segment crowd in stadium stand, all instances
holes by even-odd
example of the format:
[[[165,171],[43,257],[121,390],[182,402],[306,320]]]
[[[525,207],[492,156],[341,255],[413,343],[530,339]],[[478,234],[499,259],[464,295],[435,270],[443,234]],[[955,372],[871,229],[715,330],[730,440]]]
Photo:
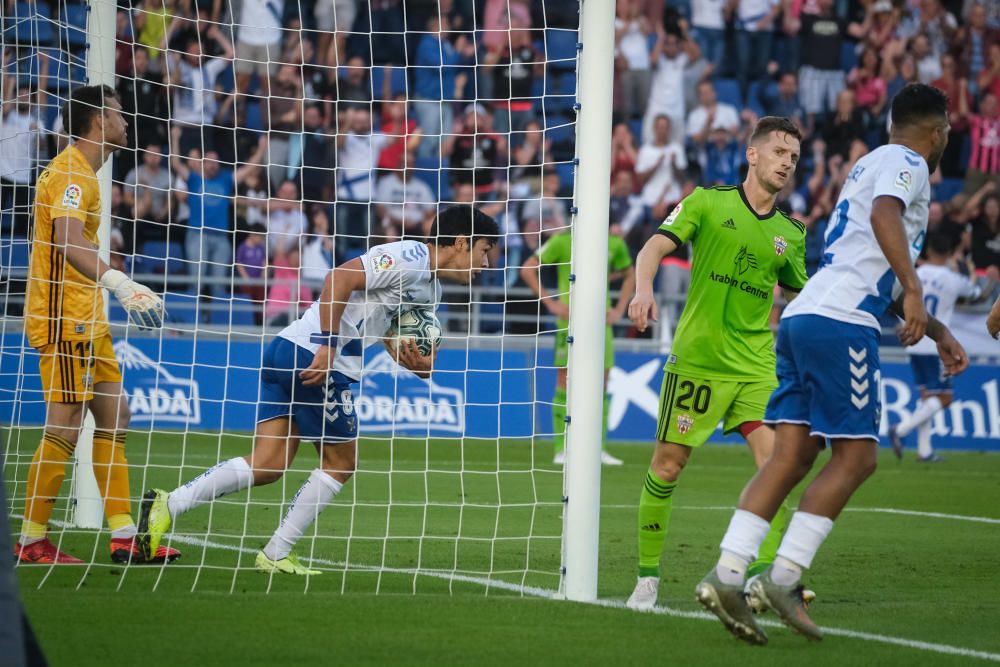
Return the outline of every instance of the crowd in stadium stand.
[[[517,268],[546,235],[569,225],[572,207],[577,6],[572,2],[529,0],[241,0],[137,0],[117,15],[117,85],[125,110],[136,114],[130,128],[132,146],[115,160],[113,198],[115,264],[140,272],[197,273],[205,293],[227,294],[230,286],[264,305],[262,319],[277,323],[313,297],[311,288],[327,268],[381,241],[423,235],[439,203],[477,201],[502,221],[506,241],[495,259],[502,268],[486,280],[496,286],[518,282]],[[676,203],[697,186],[739,182],[745,174],[745,141],[756,119],[765,114],[792,117],[806,136],[796,177],[778,203],[807,225],[810,273],[820,264],[823,234],[840,188],[857,157],[886,141],[890,98],[907,83],[922,80],[947,92],[951,106],[951,142],[933,181],[930,226],[947,230],[954,238],[956,263],[962,270],[996,276],[1000,262],[1000,2],[965,0],[619,0],[616,9],[610,232],[624,236],[634,253]],[[27,234],[27,187],[62,142],[47,79],[57,65],[40,58],[37,72],[20,77],[26,44],[5,50],[0,162],[5,236]],[[586,139],[575,146],[586,157]]]

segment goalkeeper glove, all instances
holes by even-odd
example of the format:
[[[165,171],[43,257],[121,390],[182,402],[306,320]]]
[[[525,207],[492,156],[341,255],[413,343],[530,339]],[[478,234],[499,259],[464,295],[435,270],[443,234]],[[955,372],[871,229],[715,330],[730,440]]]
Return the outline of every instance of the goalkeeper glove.
[[[112,292],[128,314],[131,321],[142,330],[160,328],[163,322],[163,301],[147,287],[130,279],[121,271],[109,269],[100,277],[98,284]]]

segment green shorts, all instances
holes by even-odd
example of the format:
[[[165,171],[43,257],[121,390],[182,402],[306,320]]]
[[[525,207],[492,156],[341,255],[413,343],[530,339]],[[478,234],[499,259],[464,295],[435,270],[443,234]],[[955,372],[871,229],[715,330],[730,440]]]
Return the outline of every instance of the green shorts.
[[[554,347],[554,366],[558,368],[563,368],[567,366],[569,349],[569,345],[567,340],[568,334],[568,323],[559,320]],[[613,334],[611,327],[606,327],[604,369],[609,371],[614,365]]]
[[[656,436],[658,441],[674,443],[694,447],[702,445],[711,437],[719,423],[723,421],[723,431],[727,434],[737,430],[742,423],[763,420],[770,394],[777,388],[777,379],[743,382],[720,380],[708,380],[666,371],[660,393],[660,405]]]

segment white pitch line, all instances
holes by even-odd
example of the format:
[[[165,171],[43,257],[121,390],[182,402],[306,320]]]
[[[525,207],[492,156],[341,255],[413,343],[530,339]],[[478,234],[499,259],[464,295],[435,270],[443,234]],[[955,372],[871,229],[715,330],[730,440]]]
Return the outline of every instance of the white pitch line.
[[[320,558],[311,558],[309,563],[329,566],[338,569],[350,569],[368,571],[379,571],[426,576],[452,581],[475,584],[544,599],[559,599],[560,593],[555,590],[462,574],[404,568],[352,565]],[[832,627],[822,627],[823,631],[828,635],[881,643],[930,652],[1000,662],[1000,654],[966,648]],[[171,534],[168,541],[211,549],[216,549],[251,555],[257,553],[255,549],[230,545],[200,538]],[[717,621],[715,616],[705,612],[678,610],[663,606],[658,606],[648,613],[686,619]],[[627,609],[623,600],[599,599],[594,601],[582,603],[605,608]],[[762,619],[760,624],[770,627],[783,627],[778,621]],[[50,523],[66,525],[62,522],[51,521]]]
[[[847,507],[842,511],[852,513],[872,513],[889,514],[928,518],[934,518],[996,525],[1000,524],[1000,518],[974,516],[900,509],[893,508],[865,507]],[[692,510],[711,511],[732,511],[737,509],[733,506],[679,506],[674,508],[686,511]],[[638,508],[638,504],[607,504],[600,507],[604,509],[616,509],[620,510],[629,509],[633,510]]]

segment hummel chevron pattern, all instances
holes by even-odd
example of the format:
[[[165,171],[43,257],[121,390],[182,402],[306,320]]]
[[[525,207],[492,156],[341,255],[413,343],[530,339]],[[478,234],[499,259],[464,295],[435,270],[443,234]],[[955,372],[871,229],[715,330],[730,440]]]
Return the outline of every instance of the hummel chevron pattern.
[[[865,361],[867,356],[867,349],[856,350],[849,346],[848,348],[849,354],[852,360],[849,365],[852,376],[851,381],[851,390],[852,388],[851,401],[856,409],[860,410],[867,406],[869,399],[868,393],[869,385],[869,380],[865,377],[868,371],[868,365]]]

